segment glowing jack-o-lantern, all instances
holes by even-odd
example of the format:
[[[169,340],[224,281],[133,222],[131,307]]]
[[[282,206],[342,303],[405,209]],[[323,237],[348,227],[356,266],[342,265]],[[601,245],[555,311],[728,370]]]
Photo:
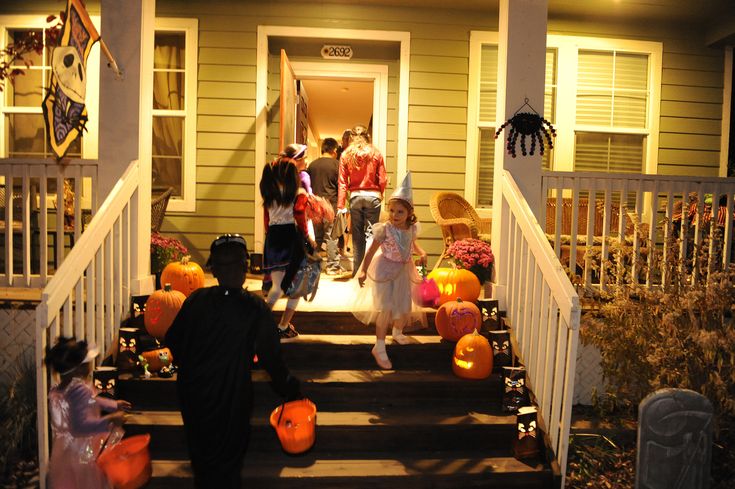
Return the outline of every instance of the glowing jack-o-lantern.
[[[187,297],[195,290],[204,285],[204,274],[202,269],[197,263],[190,261],[190,257],[186,255],[178,262],[170,262],[164,269],[161,275],[161,284],[171,284],[171,288],[181,292]]]
[[[470,379],[484,379],[488,377],[492,370],[492,355],[489,343],[484,337],[478,334],[476,329],[470,334],[466,335],[461,338],[455,346],[452,364],[453,371],[458,377]]]
[[[146,300],[145,309],[144,323],[148,333],[160,340],[165,336],[166,332],[173,322],[183,303],[186,298],[184,294],[176,290],[173,290],[170,284],[166,282],[164,289],[156,291]]]
[[[447,302],[452,301],[459,297],[463,300],[468,302],[472,302],[476,301],[480,294],[481,288],[480,282],[474,274],[468,270],[463,269],[445,268],[437,268],[429,274],[427,278],[435,281],[440,291],[439,304],[443,304]]]
[[[467,302],[458,297],[457,300],[448,302],[439,307],[435,317],[435,324],[437,331],[441,337],[449,341],[456,342],[465,335],[472,333],[475,330],[480,328],[481,318],[479,309],[471,302]]]

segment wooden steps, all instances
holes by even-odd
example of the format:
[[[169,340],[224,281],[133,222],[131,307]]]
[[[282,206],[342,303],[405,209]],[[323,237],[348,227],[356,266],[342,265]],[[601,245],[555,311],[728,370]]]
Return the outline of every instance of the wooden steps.
[[[301,313],[302,321],[295,321],[302,334],[293,341],[282,344],[283,355],[293,373],[302,380],[302,392],[318,406],[316,445],[306,454],[295,456],[284,453],[268,420],[271,411],[282,401],[270,388],[268,375],[263,371],[253,370],[254,405],[251,440],[242,474],[244,488],[292,488],[296,483],[302,488],[374,488],[377,483],[385,487],[418,488],[555,488],[553,473],[543,458],[521,461],[512,458],[511,441],[515,435],[515,416],[500,412],[501,380],[497,372],[483,381],[462,380],[453,375],[450,364],[454,344],[441,340],[432,328],[415,335],[412,344],[387,346],[395,370],[377,371],[370,351],[375,339],[363,325],[354,325],[340,313]],[[174,379],[120,379],[119,388],[120,396],[131,401],[137,411],[126,424],[128,434],[151,433],[151,453],[153,461],[153,478],[147,488],[176,487],[180,489],[193,487],[181,417],[178,411]]]

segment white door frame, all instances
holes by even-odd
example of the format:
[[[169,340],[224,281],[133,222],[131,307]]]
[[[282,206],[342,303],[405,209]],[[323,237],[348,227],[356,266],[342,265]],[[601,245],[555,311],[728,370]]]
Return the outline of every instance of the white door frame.
[[[396,41],[400,43],[399,76],[398,128],[397,145],[397,181],[401,181],[407,170],[408,91],[410,40],[410,32],[348,29],[332,29],[301,27],[259,25],[257,32],[256,91],[256,119],[254,208],[254,238],[253,249],[261,252],[264,241],[264,228],[263,215],[260,209],[262,205],[258,190],[260,177],[267,158],[267,123],[268,105],[267,101],[268,85],[268,52],[269,36],[300,38],[320,38],[350,40]],[[377,105],[374,91],[374,113],[384,108],[386,116],[381,127],[382,148],[380,141],[375,137],[377,147],[384,151],[386,142],[385,126],[387,122],[387,92],[383,101],[381,94]],[[297,76],[303,76],[296,66],[316,63],[293,63]],[[344,71],[339,73],[339,77],[349,77],[350,72]],[[373,72],[382,65],[370,65]],[[324,69],[333,65],[325,64]],[[373,132],[378,125],[374,124]],[[387,74],[385,84],[387,88]],[[376,80],[374,90],[378,84]]]
[[[326,79],[331,80],[348,79],[352,81],[373,81],[373,122],[372,137],[373,143],[384,155],[386,150],[387,136],[388,65],[336,63],[301,62],[292,62],[291,64],[297,79],[304,80]]]

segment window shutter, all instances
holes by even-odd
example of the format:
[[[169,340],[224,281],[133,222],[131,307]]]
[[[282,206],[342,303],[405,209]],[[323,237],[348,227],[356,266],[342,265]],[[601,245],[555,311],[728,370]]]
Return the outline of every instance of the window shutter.
[[[494,170],[495,128],[479,128],[479,134],[477,195],[477,207],[490,207],[492,204],[493,192]]]

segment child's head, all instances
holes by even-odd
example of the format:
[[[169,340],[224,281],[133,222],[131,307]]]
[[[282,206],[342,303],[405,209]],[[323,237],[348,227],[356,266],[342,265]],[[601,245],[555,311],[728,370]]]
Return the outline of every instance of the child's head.
[[[299,172],[289,157],[280,157],[264,167],[260,183],[260,191],[266,207],[268,207],[275,203],[282,205],[294,202],[300,185]]]
[[[413,207],[405,200],[397,198],[391,198],[388,202],[388,212],[390,221],[395,227],[403,228],[407,227],[417,222]]]
[[[85,377],[91,372],[91,363],[100,352],[96,347],[88,345],[86,341],[78,341],[73,337],[68,337],[60,336],[54,346],[47,351],[45,363],[61,376],[80,377]]]
[[[306,169],[306,153],[308,148],[306,145],[294,143],[287,146],[278,156],[282,159],[286,159],[292,162],[300,172]]]

